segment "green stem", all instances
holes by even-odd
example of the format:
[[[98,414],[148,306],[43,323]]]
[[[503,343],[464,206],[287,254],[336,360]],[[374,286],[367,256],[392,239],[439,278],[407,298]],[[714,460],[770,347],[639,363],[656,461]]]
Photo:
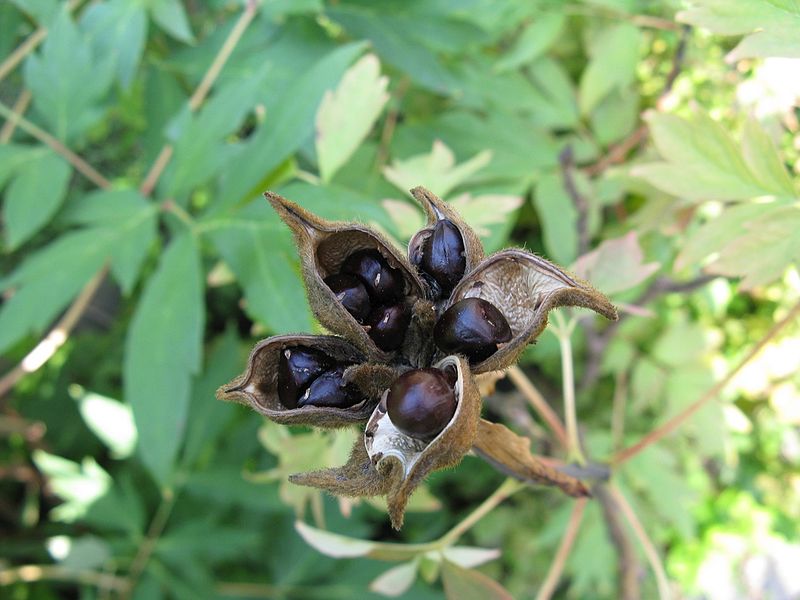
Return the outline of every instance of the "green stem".
[[[578,431],[575,401],[575,387],[573,357],[571,341],[571,337],[577,322],[573,317],[567,322],[559,312],[553,313],[556,326],[552,330],[558,339],[560,348],[562,367],[562,382],[565,420],[568,442],[568,454],[571,460],[583,466],[587,463],[581,447]]]
[[[488,497],[471,513],[434,543],[438,549],[446,548],[454,543],[464,534],[501,503],[506,499],[521,489],[525,487],[525,484],[513,478],[507,478],[497,489],[493,494]]]

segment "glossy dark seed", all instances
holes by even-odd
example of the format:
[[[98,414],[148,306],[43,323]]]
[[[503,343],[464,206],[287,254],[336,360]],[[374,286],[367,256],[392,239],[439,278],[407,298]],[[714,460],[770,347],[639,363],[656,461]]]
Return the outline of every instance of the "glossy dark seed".
[[[367,321],[369,328],[368,333],[378,347],[385,351],[395,350],[401,346],[410,322],[411,315],[404,303],[376,308]]]
[[[466,267],[465,247],[461,233],[453,222],[447,219],[440,219],[436,224],[431,235],[426,239],[423,245],[420,263],[420,268],[434,279],[445,294],[449,293],[462,278]]]
[[[358,322],[363,323],[369,314],[371,307],[368,293],[362,282],[356,276],[341,273],[329,276],[324,279],[325,284],[333,291],[339,301],[345,308]]]
[[[356,276],[362,281],[374,304],[384,304],[391,303],[402,297],[404,290],[404,282],[402,274],[398,269],[391,268],[383,257],[375,250],[360,250],[350,255],[341,266],[341,272]]]
[[[434,339],[438,347],[445,352],[462,354],[468,357],[472,363],[482,362],[496,351],[498,343],[510,341],[512,332],[506,319],[494,305],[481,298],[466,298],[451,306],[439,319],[434,328]]]
[[[397,429],[409,436],[425,440],[432,439],[441,432],[453,417],[456,407],[455,392],[441,371],[431,368],[408,371],[399,377],[392,385],[387,396],[387,410],[390,419]]]
[[[324,373],[315,379],[299,399],[298,408],[306,406],[345,408],[352,406],[361,400],[357,392],[352,386],[343,383],[342,378],[346,367],[341,366]]]
[[[329,357],[318,351],[304,347],[284,348],[280,353],[278,368],[278,385],[277,389],[279,400],[286,408],[292,409],[297,407],[298,400],[311,382],[321,374],[333,366],[333,362]]]

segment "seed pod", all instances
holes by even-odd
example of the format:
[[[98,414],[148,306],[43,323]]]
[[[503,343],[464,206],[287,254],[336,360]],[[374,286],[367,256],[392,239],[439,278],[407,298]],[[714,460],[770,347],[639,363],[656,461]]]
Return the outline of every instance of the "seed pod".
[[[416,187],[410,192],[421,205],[427,216],[427,225],[411,238],[408,248],[409,261],[424,274],[432,299],[445,299],[450,290],[465,275],[475,268],[484,257],[482,245],[476,233],[448,204],[423,187]],[[443,238],[448,240],[447,246],[451,248],[462,247],[455,255],[462,254],[464,261],[463,269],[457,264],[446,267],[437,266],[445,255],[453,256],[453,253],[444,253],[438,242],[428,240],[435,235],[437,226],[440,221],[445,221],[453,226],[443,225],[439,228]],[[425,260],[430,261],[428,267],[422,266]],[[458,238],[452,234],[458,232]],[[431,250],[426,250],[426,246],[430,246]],[[433,251],[438,246],[439,250]]]
[[[451,420],[456,408],[455,392],[443,373],[437,369],[427,368],[407,371],[394,382],[389,390],[386,402],[387,411],[390,419],[397,429],[408,436],[423,440],[430,440],[437,436]]]
[[[298,346],[280,351],[279,355],[277,392],[281,404],[287,408],[292,409],[297,408],[297,401],[314,379],[333,366],[333,360],[321,352],[307,347]]]
[[[360,401],[358,391],[354,390],[352,386],[343,382],[345,367],[340,366],[322,374],[313,381],[298,401],[298,408],[309,406],[324,407],[347,408]]]
[[[302,424],[330,428],[366,421],[378,402],[383,389],[373,389],[368,384],[371,378],[389,383],[397,377],[389,366],[366,362],[364,354],[347,341],[334,336],[294,335],[282,335],[263,340],[257,344],[251,353],[244,372],[217,390],[217,399],[242,403],[278,423],[287,424]],[[352,373],[354,381],[363,381],[366,385],[351,388],[355,396],[355,402],[346,407],[309,405],[301,408],[291,407],[292,401],[286,398],[294,397],[289,388],[295,387],[301,394],[308,389],[307,385],[323,374],[316,373],[318,365],[326,364],[324,371],[339,367],[345,368],[345,378],[349,381]],[[280,371],[285,367],[288,371],[283,380]],[[304,377],[308,368],[308,379]],[[282,391],[278,387],[288,388]]]
[[[377,304],[384,304],[398,301],[403,296],[404,284],[402,275],[399,270],[391,268],[383,257],[375,250],[360,250],[350,255],[341,266],[342,273],[346,273],[356,277],[363,283],[371,299]]]
[[[408,262],[407,258],[380,235],[368,228],[355,223],[332,222],[320,218],[276,194],[267,191],[265,196],[281,218],[291,229],[295,237],[301,261],[302,273],[308,294],[309,304],[317,320],[325,327],[349,340],[365,353],[368,358],[376,362],[387,362],[393,357],[390,353],[377,346],[365,329],[337,300],[333,291],[325,284],[324,279],[340,272],[343,264],[348,257],[359,251],[366,250],[377,252],[390,268],[397,271],[403,283],[402,297],[410,299],[426,297],[425,288],[416,271]]]
[[[386,351],[397,350],[403,343],[411,318],[410,312],[404,304],[396,304],[389,306],[379,307],[371,314],[367,322],[370,336],[379,348]]]
[[[494,305],[505,318],[511,330],[511,339],[493,354],[474,363],[472,370],[476,374],[505,369],[513,363],[528,344],[534,341],[546,326],[548,313],[553,308],[561,306],[573,306],[589,308],[611,320],[617,320],[616,310],[607,298],[587,283],[573,276],[545,259],[519,249],[508,249],[495,254],[485,260],[456,286],[449,299],[450,306],[455,305],[466,298],[481,298]]]
[[[436,222],[431,235],[422,243],[422,251],[418,267],[435,281],[444,295],[448,295],[453,288],[463,276],[466,266],[466,258],[464,254],[464,242],[460,232],[454,223],[448,219],[441,219]]]
[[[359,323],[363,323],[369,314],[371,307],[368,293],[365,287],[359,279],[351,275],[341,273],[328,276],[323,280],[328,287],[333,291],[337,299],[344,307]]]
[[[500,311],[489,302],[481,298],[465,298],[448,308],[438,320],[434,329],[434,338],[437,346],[446,353],[456,353],[465,355],[470,359],[470,363],[477,363],[483,361],[497,351],[497,344],[510,341],[512,334],[508,322]]]

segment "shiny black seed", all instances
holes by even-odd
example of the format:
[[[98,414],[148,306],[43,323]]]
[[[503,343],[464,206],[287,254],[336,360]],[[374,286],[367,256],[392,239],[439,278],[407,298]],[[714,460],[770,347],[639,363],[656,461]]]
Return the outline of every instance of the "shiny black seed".
[[[432,439],[441,432],[453,417],[456,407],[456,397],[452,386],[442,372],[433,368],[428,368],[408,371],[399,377],[391,386],[386,401],[389,418],[398,430],[407,435],[424,440]]]
[[[443,352],[464,354],[473,363],[481,362],[493,354],[497,349],[497,344],[511,340],[512,332],[506,319],[496,307],[482,298],[467,298],[458,302],[445,311],[434,326],[434,341]]]
[[[278,366],[278,385],[277,389],[279,400],[284,407],[291,409],[296,408],[299,398],[311,382],[321,374],[333,366],[332,359],[319,351],[304,347],[294,347],[281,350]]]
[[[333,291],[339,301],[345,308],[358,322],[363,323],[369,314],[371,307],[369,296],[365,287],[361,281],[355,276],[341,273],[329,276],[324,279],[325,284]]]
[[[341,266],[341,272],[356,276],[361,280],[374,303],[379,304],[391,303],[401,298],[404,292],[404,280],[401,271],[390,267],[385,259],[376,250],[360,250],[350,255]]]
[[[362,400],[357,391],[352,385],[343,383],[342,379],[346,366],[341,366],[324,373],[315,379],[299,399],[298,408],[306,406],[345,408],[352,406]]]
[[[376,308],[367,321],[369,335],[380,349],[387,351],[395,350],[401,346],[410,322],[411,315],[404,303]]]
[[[466,266],[465,248],[462,236],[456,225],[448,219],[442,219],[437,221],[432,233],[424,242],[419,267],[432,278],[436,281],[444,294],[449,293],[461,279],[464,274]]]

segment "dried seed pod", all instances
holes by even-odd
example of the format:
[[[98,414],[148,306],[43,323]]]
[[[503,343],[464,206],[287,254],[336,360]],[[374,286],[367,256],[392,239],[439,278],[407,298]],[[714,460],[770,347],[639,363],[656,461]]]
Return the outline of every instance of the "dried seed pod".
[[[511,328],[503,315],[493,304],[482,298],[470,297],[459,301],[448,308],[438,320],[434,329],[434,338],[438,347],[446,353],[456,353],[466,355],[472,365],[486,359],[497,351],[499,343],[508,342],[512,336]]]
[[[278,380],[277,390],[279,399],[282,405],[290,409],[298,408],[298,400],[314,379],[333,366],[333,360],[321,352],[307,347],[299,346],[295,347],[288,347],[279,352],[278,375]]]
[[[363,284],[359,279],[352,275],[341,273],[328,276],[323,281],[334,293],[337,299],[344,307],[359,323],[363,323],[369,314],[371,309],[370,299],[367,290]]]
[[[379,400],[382,391],[359,386],[355,394],[356,402],[345,408],[330,406],[307,406],[300,408],[289,408],[281,401],[279,387],[281,361],[286,359],[286,351],[296,356],[298,351],[312,350],[323,357],[320,362],[328,361],[332,366],[347,367],[344,376],[348,382],[350,374],[370,368],[382,382],[391,381],[391,368],[388,375],[383,373],[388,367],[366,363],[365,354],[344,339],[333,336],[293,335],[283,335],[269,338],[258,343],[251,353],[245,371],[229,383],[217,389],[217,399],[239,402],[248,406],[276,422],[286,424],[303,424],[321,427],[340,427],[350,424],[366,421]],[[311,372],[316,367],[309,367]]]
[[[380,349],[390,351],[398,349],[403,343],[411,319],[411,315],[407,307],[403,304],[394,304],[396,305],[379,307],[371,314],[367,322],[369,335]]]
[[[406,258],[385,239],[367,227],[352,223],[330,222],[315,216],[297,205],[274,193],[266,192],[266,197],[278,214],[291,229],[295,236],[301,260],[302,272],[308,293],[309,303],[318,321],[327,328],[351,341],[371,359],[384,363],[391,358],[391,354],[379,348],[366,331],[336,298],[335,293],[322,281],[328,276],[340,273],[345,260],[354,253],[364,250],[377,252],[391,269],[395,269],[400,275],[403,286],[402,296],[405,302],[412,303],[414,298],[425,297],[425,288],[414,268],[409,264]]]
[[[297,403],[298,409],[307,406],[324,407],[347,408],[361,401],[358,391],[350,384],[343,382],[345,366],[339,366],[318,376],[308,387]]]
[[[510,341],[488,357],[473,365],[473,371],[477,374],[506,368],[512,364],[527,345],[535,340],[547,324],[547,315],[552,308],[563,306],[572,306],[589,308],[611,320],[617,320],[616,310],[609,300],[589,284],[569,274],[555,265],[537,256],[519,249],[510,249],[499,252],[485,260],[459,283],[453,291],[449,300],[451,306],[466,298],[482,298],[495,306],[506,319],[512,334]]]
[[[426,368],[407,371],[394,382],[389,390],[386,400],[387,411],[390,419],[397,429],[408,436],[423,440],[430,440],[437,436],[451,420],[456,408],[456,401],[454,389],[455,379],[450,384],[444,373],[438,369]]]
[[[445,298],[454,285],[466,274],[476,267],[484,257],[482,245],[477,235],[448,204],[423,187],[416,187],[410,192],[421,205],[427,216],[427,225],[411,238],[408,248],[409,261],[423,272],[428,274],[427,280],[434,298]],[[431,240],[439,226],[439,240]],[[463,269],[457,259],[459,254],[463,256]],[[462,249],[456,253],[450,250],[457,250],[460,245]],[[447,222],[441,226],[438,222]]]
[[[371,299],[377,304],[385,304],[395,302],[402,298],[404,287],[403,277],[400,271],[389,266],[384,258],[376,250],[360,250],[350,255],[344,262],[341,268],[342,272],[357,277],[364,285]]]

